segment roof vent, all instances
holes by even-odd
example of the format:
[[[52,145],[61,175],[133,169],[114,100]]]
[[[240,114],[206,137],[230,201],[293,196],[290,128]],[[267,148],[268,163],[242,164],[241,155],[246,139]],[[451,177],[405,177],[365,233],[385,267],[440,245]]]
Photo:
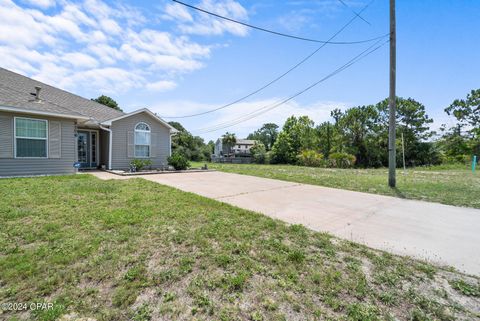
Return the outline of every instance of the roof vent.
[[[39,86],[35,86],[36,93],[35,94],[35,99],[36,101],[40,101],[41,99],[40,100],[40,95],[41,87]]]

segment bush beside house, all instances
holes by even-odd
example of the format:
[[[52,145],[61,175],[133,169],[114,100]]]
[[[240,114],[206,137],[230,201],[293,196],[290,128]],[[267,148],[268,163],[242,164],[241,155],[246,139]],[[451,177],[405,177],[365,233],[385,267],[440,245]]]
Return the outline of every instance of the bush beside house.
[[[168,157],[168,163],[169,165],[174,167],[175,170],[185,170],[189,168],[190,164],[187,158],[182,154],[178,152],[173,152],[172,156]]]

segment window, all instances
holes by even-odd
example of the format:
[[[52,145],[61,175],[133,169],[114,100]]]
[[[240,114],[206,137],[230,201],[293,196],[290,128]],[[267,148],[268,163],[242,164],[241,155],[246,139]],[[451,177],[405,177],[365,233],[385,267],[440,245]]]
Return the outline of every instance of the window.
[[[135,157],[146,158],[150,157],[150,153],[151,133],[150,128],[147,124],[143,123],[138,123],[135,127],[135,134],[134,141],[135,147],[134,153]]]
[[[47,158],[47,137],[48,124],[46,120],[25,118],[21,118],[15,117],[15,156],[21,158]]]

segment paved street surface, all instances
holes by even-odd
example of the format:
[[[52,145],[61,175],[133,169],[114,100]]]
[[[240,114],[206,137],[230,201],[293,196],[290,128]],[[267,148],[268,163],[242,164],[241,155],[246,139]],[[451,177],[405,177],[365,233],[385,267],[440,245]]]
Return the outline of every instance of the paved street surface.
[[[222,172],[199,172],[167,174],[141,175],[142,178],[214,199],[246,209],[262,213],[271,217],[290,223],[302,224],[314,230],[328,232],[339,237],[361,243],[371,247],[402,255],[407,255],[432,261],[436,263],[452,266],[466,273],[480,275],[480,210],[450,206],[439,204],[350,191]],[[123,179],[130,178],[102,172],[92,172],[101,179]]]

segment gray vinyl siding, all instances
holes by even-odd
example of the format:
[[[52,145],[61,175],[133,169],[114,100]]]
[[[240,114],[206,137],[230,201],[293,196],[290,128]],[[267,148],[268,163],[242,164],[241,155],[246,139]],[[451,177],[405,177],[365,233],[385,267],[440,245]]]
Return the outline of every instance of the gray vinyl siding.
[[[0,158],[13,158],[13,149],[14,151],[13,142],[13,117],[6,114],[0,113]]]
[[[54,158],[14,158],[12,150],[12,157],[8,158],[0,158],[0,176],[14,176],[35,175],[58,174],[67,174],[76,172],[73,166],[76,158],[75,145],[75,124],[73,120],[49,117],[25,115],[12,113],[0,112],[0,119],[3,123],[7,117],[11,122],[10,132],[6,133],[0,129],[0,143],[7,144],[7,148],[13,148],[14,140],[14,136],[13,127],[14,117],[24,117],[49,120],[49,126],[51,122],[59,126],[59,133],[61,146],[60,150],[55,152]],[[53,151],[49,146],[49,152]],[[55,137],[57,140],[59,137]]]
[[[148,158],[152,161],[152,167],[159,167],[167,165],[167,157],[170,156],[170,129],[168,128],[146,113],[140,113],[113,122],[111,128],[113,132],[112,169],[128,169],[130,162],[136,157],[129,157],[128,146],[128,141],[129,132],[132,133],[136,125],[140,122],[144,122],[150,126],[152,134],[152,140],[151,153],[152,157]]]

